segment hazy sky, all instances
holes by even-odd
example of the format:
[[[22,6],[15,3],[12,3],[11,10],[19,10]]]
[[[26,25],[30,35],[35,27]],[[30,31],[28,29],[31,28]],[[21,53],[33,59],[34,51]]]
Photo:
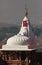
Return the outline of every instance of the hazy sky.
[[[29,8],[29,18],[31,22],[36,23],[42,23],[42,0],[0,0],[0,22],[1,22],[5,23],[3,22],[8,23],[15,24],[20,24],[24,16],[25,6],[26,3],[27,5],[28,10]],[[18,23],[18,22],[19,22],[20,23]]]

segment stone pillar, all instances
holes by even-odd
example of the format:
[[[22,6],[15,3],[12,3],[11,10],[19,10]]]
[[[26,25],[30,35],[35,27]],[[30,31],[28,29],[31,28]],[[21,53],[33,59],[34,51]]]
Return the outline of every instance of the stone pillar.
[[[7,61],[7,55],[5,53],[5,61]]]
[[[22,65],[21,58],[21,50],[19,53],[19,65]]]
[[[26,54],[25,64],[26,63],[25,65],[28,65],[29,63],[28,52],[26,51],[25,50]]]
[[[4,61],[5,59],[5,55],[3,53],[2,58]]]
[[[8,54],[9,62],[11,60],[11,56],[9,55]]]
[[[5,61],[9,60],[8,59],[8,56],[7,51],[4,52],[5,56]]]

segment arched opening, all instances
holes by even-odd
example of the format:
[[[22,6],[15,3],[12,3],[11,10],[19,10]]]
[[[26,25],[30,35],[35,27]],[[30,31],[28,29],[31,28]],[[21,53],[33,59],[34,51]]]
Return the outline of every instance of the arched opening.
[[[21,60],[25,60],[26,58],[26,53],[23,51],[21,54]]]

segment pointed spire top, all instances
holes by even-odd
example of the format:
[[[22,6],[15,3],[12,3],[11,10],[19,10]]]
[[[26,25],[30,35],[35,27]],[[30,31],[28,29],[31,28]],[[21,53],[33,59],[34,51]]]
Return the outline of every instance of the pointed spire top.
[[[25,16],[28,17],[28,10],[26,6],[25,9]]]

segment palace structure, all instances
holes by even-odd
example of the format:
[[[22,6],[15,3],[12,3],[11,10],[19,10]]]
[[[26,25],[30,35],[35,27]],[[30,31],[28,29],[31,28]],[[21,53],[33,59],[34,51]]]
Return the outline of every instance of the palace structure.
[[[37,48],[37,43],[35,41],[35,36],[33,32],[32,33],[32,28],[30,23],[27,17],[27,13],[28,15],[27,11],[27,9],[25,15],[25,16],[22,22],[22,25],[19,33],[16,35],[12,37],[11,37],[7,40],[6,44],[2,46],[1,44],[0,47],[0,65],[30,65],[28,64],[33,65],[37,65],[41,63],[42,62],[40,58],[41,57],[42,57],[42,55],[41,55],[37,52],[38,46]]]

